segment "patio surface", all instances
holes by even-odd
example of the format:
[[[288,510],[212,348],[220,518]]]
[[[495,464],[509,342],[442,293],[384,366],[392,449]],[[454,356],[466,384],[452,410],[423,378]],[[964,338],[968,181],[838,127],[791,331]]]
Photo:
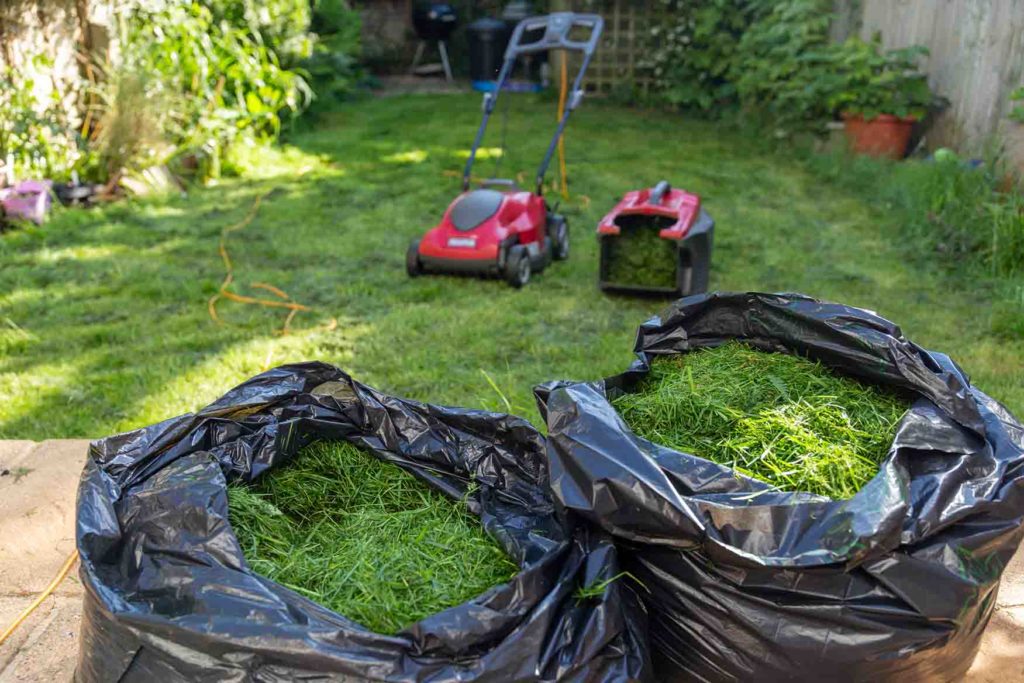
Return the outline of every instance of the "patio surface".
[[[52,440],[39,443],[28,441],[0,441],[0,628],[5,628],[50,582],[74,547],[73,531],[76,489],[89,442],[82,440]],[[0,683],[19,681],[66,681],[72,678],[78,646],[82,588],[75,570],[0,648]],[[1024,552],[1018,552],[1004,573],[997,606],[982,643],[981,649],[966,680],[972,683],[1007,683],[1024,680]]]

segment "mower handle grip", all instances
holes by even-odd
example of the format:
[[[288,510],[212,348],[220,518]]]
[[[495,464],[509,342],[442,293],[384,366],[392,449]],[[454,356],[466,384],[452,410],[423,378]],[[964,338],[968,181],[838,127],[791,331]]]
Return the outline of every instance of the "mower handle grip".
[[[562,49],[582,52],[588,56],[594,52],[603,29],[603,18],[595,14],[578,14],[570,12],[556,12],[548,15],[529,17],[519,22],[515,28],[504,55],[506,61],[513,60],[520,55],[537,53],[555,49]],[[573,29],[577,27],[590,28],[590,33],[586,41],[571,40],[569,36]],[[524,44],[522,41],[524,34],[544,28],[544,35],[538,40]]]
[[[660,205],[666,194],[671,193],[671,186],[667,180],[663,180],[658,182],[652,190],[647,203],[651,205]]]

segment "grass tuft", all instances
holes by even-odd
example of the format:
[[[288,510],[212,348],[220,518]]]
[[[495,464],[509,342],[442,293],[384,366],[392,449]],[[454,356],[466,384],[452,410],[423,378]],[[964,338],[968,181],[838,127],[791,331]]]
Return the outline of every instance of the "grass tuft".
[[[296,591],[378,633],[392,634],[434,613],[462,603],[513,577],[519,570],[461,501],[452,501],[393,464],[384,462],[346,443],[317,443],[301,451],[291,463],[267,473],[251,485],[231,485],[228,490],[230,522],[253,571]]]
[[[784,491],[804,491],[839,499],[850,498],[878,472],[907,404],[900,396],[836,375],[818,363],[795,356],[761,352],[736,343],[654,360],[650,374],[637,393],[620,396],[613,404],[635,433],[649,440],[723,464]]]

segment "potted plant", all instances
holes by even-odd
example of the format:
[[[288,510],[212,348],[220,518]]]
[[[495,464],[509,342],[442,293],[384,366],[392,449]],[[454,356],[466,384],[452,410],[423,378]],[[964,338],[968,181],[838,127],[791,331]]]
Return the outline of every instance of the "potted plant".
[[[899,159],[905,156],[914,123],[923,117],[935,100],[925,77],[917,68],[918,59],[929,53],[922,45],[887,51],[882,51],[880,39],[877,35],[871,42],[854,37],[835,47],[830,56],[831,75],[834,85],[829,103],[833,111],[839,112],[845,124],[845,132],[853,151],[863,154]]]

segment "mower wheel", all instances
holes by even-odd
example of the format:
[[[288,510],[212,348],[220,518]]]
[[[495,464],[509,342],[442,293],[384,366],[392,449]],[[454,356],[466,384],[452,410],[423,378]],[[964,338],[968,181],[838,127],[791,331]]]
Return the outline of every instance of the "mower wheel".
[[[529,253],[524,245],[514,245],[509,250],[505,263],[504,276],[509,285],[515,288],[520,288],[528,283],[531,275],[532,269],[531,261]]]
[[[406,269],[409,277],[416,277],[424,273],[419,257],[418,249],[420,244],[419,240],[413,240],[410,244],[407,250],[406,259]]]
[[[564,216],[557,216],[553,218],[553,223],[551,233],[554,245],[554,250],[553,255],[555,260],[566,260],[569,256],[570,245],[568,223]]]

